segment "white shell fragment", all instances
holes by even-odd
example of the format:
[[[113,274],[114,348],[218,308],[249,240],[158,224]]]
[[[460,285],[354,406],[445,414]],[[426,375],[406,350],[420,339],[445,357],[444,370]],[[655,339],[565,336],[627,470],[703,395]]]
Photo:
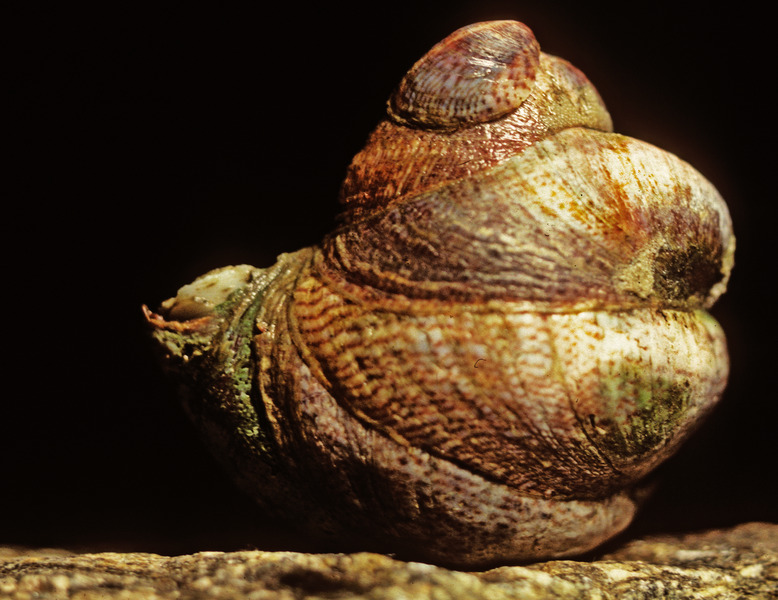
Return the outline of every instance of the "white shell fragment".
[[[182,320],[194,319],[211,314],[216,306],[225,301],[233,291],[247,283],[254,268],[248,265],[239,265],[216,269],[204,274],[193,282],[182,287],[178,291],[176,296],[163,302],[161,308],[165,310],[168,318]]]

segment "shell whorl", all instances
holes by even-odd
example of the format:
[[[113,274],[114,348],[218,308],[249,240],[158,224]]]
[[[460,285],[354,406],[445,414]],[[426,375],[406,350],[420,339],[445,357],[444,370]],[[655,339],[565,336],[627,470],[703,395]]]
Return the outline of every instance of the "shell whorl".
[[[593,309],[619,310],[643,306],[684,308],[709,307],[724,290],[733,262],[734,244],[729,213],[717,190],[689,164],[651,145],[625,136],[575,127],[558,132],[493,166],[418,194],[409,194],[344,226],[325,240],[322,272],[355,285],[362,297],[383,294],[414,298],[446,298],[484,302],[490,299],[516,303],[524,310],[566,311]]]
[[[397,122],[430,129],[447,129],[494,120],[517,108],[530,93],[539,63],[539,46],[531,30],[523,24],[513,21],[496,21],[475,24],[459,29],[436,45],[410,69],[388,102],[388,114]]]

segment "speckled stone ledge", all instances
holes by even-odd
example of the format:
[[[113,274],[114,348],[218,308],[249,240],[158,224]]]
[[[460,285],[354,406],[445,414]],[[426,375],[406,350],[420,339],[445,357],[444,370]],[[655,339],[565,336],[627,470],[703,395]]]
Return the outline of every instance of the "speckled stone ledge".
[[[536,598],[587,599],[767,599],[778,598],[778,524],[750,523],[731,529],[679,536],[654,537],[633,541],[596,561],[552,561],[524,566],[502,567],[479,573],[460,572],[421,563],[403,562],[379,554],[316,554],[253,551],[231,552],[206,552],[185,556],[168,557],[135,553],[74,554],[61,550],[0,548],[0,599],[147,599],[244,598],[249,600],[318,598],[415,599],[531,599]]]

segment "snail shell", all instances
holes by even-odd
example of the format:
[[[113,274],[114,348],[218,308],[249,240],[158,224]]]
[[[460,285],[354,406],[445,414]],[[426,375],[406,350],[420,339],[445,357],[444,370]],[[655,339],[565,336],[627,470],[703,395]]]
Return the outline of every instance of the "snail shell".
[[[145,309],[167,366],[183,384],[187,411],[242,486],[260,501],[266,512],[293,518],[303,529],[357,539],[362,547],[401,552],[413,557],[468,566],[571,555],[589,550],[627,527],[637,508],[632,491],[651,470],[673,453],[722,395],[729,365],[723,331],[706,311],[723,292],[733,263],[734,239],[727,207],[713,186],[688,164],[656,147],[612,132],[610,116],[590,81],[567,61],[541,53],[531,31],[519,22],[499,21],[466,26],[438,44],[410,70],[388,103],[388,114],[350,165],[342,190],[343,223],[318,246],[283,255],[268,269],[240,265],[213,271],[182,288],[155,313]]]

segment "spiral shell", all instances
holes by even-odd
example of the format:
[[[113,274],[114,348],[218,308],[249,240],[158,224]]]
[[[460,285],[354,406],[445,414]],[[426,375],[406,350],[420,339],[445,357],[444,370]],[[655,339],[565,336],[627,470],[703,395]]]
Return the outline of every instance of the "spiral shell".
[[[632,491],[651,470],[673,453],[722,395],[729,367],[723,330],[706,311],[724,291],[733,264],[734,239],[727,207],[713,186],[686,162],[653,146],[612,132],[611,120],[597,92],[584,75],[567,62],[543,53],[524,24],[501,21],[468,26],[452,34],[416,63],[389,101],[388,113],[351,164],[342,188],[342,224],[317,246],[280,256],[276,265],[262,270],[245,265],[213,271],[184,287],[156,313],[145,310],[167,365],[184,386],[186,409],[238,480],[271,513],[292,517],[303,529],[356,538],[360,546],[468,566],[575,554],[592,548],[625,528],[637,510]]]

